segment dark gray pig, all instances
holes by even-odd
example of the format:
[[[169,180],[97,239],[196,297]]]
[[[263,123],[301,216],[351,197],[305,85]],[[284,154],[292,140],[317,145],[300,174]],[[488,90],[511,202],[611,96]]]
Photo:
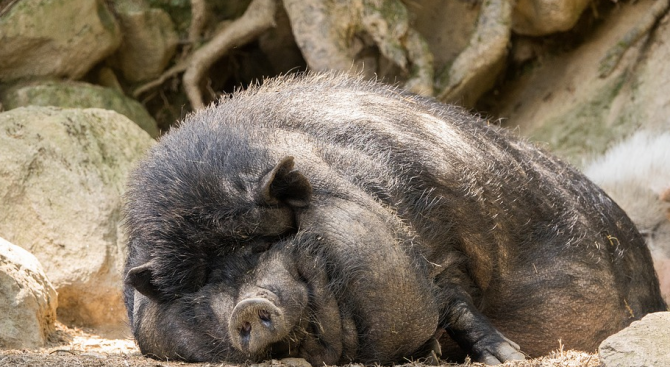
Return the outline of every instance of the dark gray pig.
[[[324,74],[268,80],[263,85],[235,95],[191,116],[159,141],[132,176],[127,196],[126,225],[129,235],[125,298],[134,335],[143,354],[163,359],[240,362],[299,356],[316,365],[356,362],[388,364],[421,357],[435,349],[435,338],[442,330],[475,360],[490,364],[546,354],[562,344],[566,348],[593,351],[603,339],[650,312],[666,310],[645,242],[621,209],[585,177],[556,158],[461,110],[393,88],[337,75]]]

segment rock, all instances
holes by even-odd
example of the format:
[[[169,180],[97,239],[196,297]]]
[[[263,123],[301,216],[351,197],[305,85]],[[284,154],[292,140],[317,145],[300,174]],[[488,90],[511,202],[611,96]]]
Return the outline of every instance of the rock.
[[[77,0],[66,1],[54,0],[23,0],[14,3],[8,11],[0,20],[0,82],[26,77],[41,76],[52,76],[79,79],[100,61],[115,51],[121,43],[121,34],[115,19],[103,1]]]
[[[5,110],[9,110],[19,107],[32,105],[39,106],[49,106],[75,108],[101,108],[115,111],[127,117],[138,125],[152,137],[156,137],[160,134],[156,122],[141,104],[135,100],[127,97],[115,89],[102,87],[82,82],[62,81],[39,81],[35,82],[20,83],[0,93],[0,99]]]
[[[670,196],[670,137],[670,132],[659,132],[642,130],[618,144],[602,156],[596,159],[585,167],[584,172],[590,179],[596,183],[618,204],[623,208],[645,238],[651,252],[656,272],[659,278],[662,293],[666,303],[670,304]]]
[[[542,142],[549,150],[580,167],[641,127],[658,131],[670,129],[670,105],[666,102],[670,91],[670,44],[665,40],[670,32],[670,22],[661,22],[647,41],[640,41],[627,51],[619,64],[609,76],[600,78],[600,62],[612,46],[621,41],[628,31],[647,15],[654,0],[641,0],[634,3],[620,3],[602,15],[603,22],[593,29],[575,49],[559,53],[546,53],[540,57],[540,62],[529,64],[519,76],[496,90],[495,101],[498,107],[485,108],[490,114],[504,119],[506,127],[515,129],[532,140]]]
[[[482,3],[476,26],[468,45],[453,62],[450,66],[441,72],[436,81],[436,85],[439,92],[436,96],[438,100],[448,103],[456,103],[471,109],[477,100],[487,91],[494,86],[497,78],[504,69],[511,35],[510,23],[512,12],[512,4],[507,0],[487,0]]]
[[[542,36],[557,32],[569,31],[576,23],[583,11],[590,2],[590,0],[517,0],[515,8],[512,18],[512,28],[515,33],[524,35],[537,36]]]
[[[302,70],[306,69],[306,63],[295,41],[287,14],[283,7],[278,7],[276,14],[276,26],[263,33],[259,38],[258,43],[261,50],[267,57],[272,67],[274,74],[280,74],[287,73],[296,68]]]
[[[628,367],[632,366],[643,367],[670,366],[670,323],[670,311],[649,314],[638,321],[633,322],[630,326],[604,340],[599,347],[599,356],[603,367]]]
[[[54,331],[54,323],[56,319],[57,293],[47,278],[38,260],[27,251],[0,238],[0,348],[5,349],[41,348],[45,343],[49,334]]]
[[[58,319],[65,324],[97,328],[98,332],[118,335],[128,331],[126,312],[122,300],[122,269],[125,257],[126,247],[123,233],[120,228],[122,198],[126,179],[133,164],[154,142],[147,133],[125,117],[115,112],[98,109],[66,109],[33,106],[26,108],[19,108],[0,114],[0,178],[0,232],[4,238],[30,251],[41,261],[47,275],[59,293]]]
[[[474,31],[480,7],[474,6],[472,2],[464,1],[422,0],[404,2],[411,14],[412,25],[426,40],[434,57],[434,66],[436,71],[440,71],[452,63],[469,44],[471,35]]]
[[[421,34],[413,29],[410,24],[410,14],[403,2],[399,0],[386,1],[366,0],[357,0],[346,2],[326,0],[283,0],[283,6],[289,18],[295,40],[310,69],[315,71],[334,70],[357,73],[369,78],[388,78],[397,82],[402,80],[405,88],[413,92],[430,95],[433,90],[433,57],[428,45]],[[372,46],[379,51],[379,55],[370,52]]]
[[[116,54],[117,61],[125,79],[131,82],[138,82],[158,77],[168,64],[175,52],[178,41],[177,33],[170,17],[164,10],[137,6],[121,6],[117,3],[116,11],[123,36],[122,43]],[[137,4],[140,2],[134,1],[130,4]]]

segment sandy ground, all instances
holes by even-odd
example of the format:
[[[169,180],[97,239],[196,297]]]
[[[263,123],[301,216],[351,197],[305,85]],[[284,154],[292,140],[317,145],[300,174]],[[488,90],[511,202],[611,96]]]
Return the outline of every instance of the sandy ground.
[[[192,363],[161,361],[143,357],[132,339],[106,339],[79,328],[69,328],[57,322],[57,330],[51,337],[47,347],[36,350],[10,350],[0,351],[0,366],[7,367],[21,366],[50,367],[73,366],[89,367],[98,366],[103,367],[116,366],[131,367],[135,366],[144,367],[165,367],[178,366],[221,367],[230,365],[211,363]],[[506,363],[501,366],[510,367],[552,367],[557,366],[570,367],[574,366],[587,367],[599,367],[600,363],[597,355],[570,351],[556,351],[551,355],[541,358],[524,361]],[[249,367],[306,367],[306,361],[293,359],[282,361],[269,361]],[[481,364],[467,362],[461,365],[444,363],[443,366],[484,366]],[[425,367],[420,363],[413,362],[404,365],[408,367]],[[350,365],[350,367],[364,367],[361,365]]]

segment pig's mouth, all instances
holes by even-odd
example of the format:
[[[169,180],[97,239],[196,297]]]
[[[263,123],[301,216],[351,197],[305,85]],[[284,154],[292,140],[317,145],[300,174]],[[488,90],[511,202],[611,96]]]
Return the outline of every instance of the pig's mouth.
[[[325,365],[333,365],[353,359],[357,347],[356,332],[353,319],[347,315],[343,315],[334,295],[322,277],[321,282],[312,280],[303,282],[307,285],[308,302],[298,320],[287,336],[269,346],[269,354],[276,359],[295,357],[303,358],[314,366]]]
[[[301,319],[299,322],[284,339],[270,345],[269,351],[272,358],[277,359],[292,357],[297,357],[306,359],[313,366],[338,364],[343,358],[343,345],[348,343],[343,340],[344,334],[338,320],[336,325],[326,323],[323,319],[330,319],[330,315],[321,315],[317,312],[310,310],[310,315]],[[339,311],[335,310],[338,317],[339,319]],[[334,310],[328,310],[329,313]]]
[[[312,328],[308,322],[296,326],[284,339],[274,343],[269,346],[269,354],[274,359],[279,359],[293,357],[303,357],[303,344],[310,334],[307,330]]]

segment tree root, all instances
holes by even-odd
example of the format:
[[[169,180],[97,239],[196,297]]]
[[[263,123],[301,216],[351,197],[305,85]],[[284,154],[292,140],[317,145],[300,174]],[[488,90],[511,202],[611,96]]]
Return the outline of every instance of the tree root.
[[[407,57],[410,62],[410,68],[409,77],[404,86],[405,89],[418,94],[428,96],[432,96],[434,92],[433,83],[434,85],[434,70],[433,55],[430,51],[427,41],[415,30],[410,27],[403,41],[403,44],[407,51]]]
[[[242,45],[254,39],[262,33],[275,25],[276,0],[253,0],[243,15],[218,32],[207,44],[195,51],[183,76],[184,88],[193,108],[197,110],[204,107],[202,96],[199,86],[204,74],[211,66],[217,60],[233,47]]]
[[[204,107],[200,84],[207,70],[219,59],[231,49],[252,41],[262,33],[275,25],[276,0],[253,0],[243,15],[220,29],[209,42],[193,52],[190,56],[181,61],[166,71],[157,79],[139,87],[132,93],[135,97],[161,84],[175,75],[184,72],[183,83],[187,96],[194,110],[200,109]],[[202,31],[202,24],[193,24],[203,22],[204,5],[201,1],[193,0],[192,4],[197,6],[203,5],[202,9],[193,9],[194,17],[191,29],[189,31],[189,38],[193,37],[192,41],[196,41]]]
[[[188,66],[189,58],[182,60],[164,72],[161,76],[154,80],[146,83],[142,85],[137,88],[132,92],[132,97],[137,98],[145,92],[150,90],[163,84],[167,80],[172,77],[186,70]]]
[[[604,78],[610,75],[619,63],[626,51],[641,38],[650,32],[659,19],[667,12],[670,4],[670,0],[655,0],[650,10],[637,25],[631,29],[617,42],[615,46],[611,47],[606,54],[600,61],[599,70],[599,77]]]
[[[199,41],[205,24],[206,18],[206,5],[204,0],[191,0],[191,22],[188,33],[188,37],[189,47],[195,47]]]
[[[444,102],[458,102],[467,106],[472,106],[481,95],[492,86],[498,73],[503,69],[507,48],[511,35],[511,26],[512,6],[509,0],[487,0],[482,3],[476,27],[474,32],[466,49],[461,52],[452,65],[439,75],[436,84],[438,91],[437,98]]]

